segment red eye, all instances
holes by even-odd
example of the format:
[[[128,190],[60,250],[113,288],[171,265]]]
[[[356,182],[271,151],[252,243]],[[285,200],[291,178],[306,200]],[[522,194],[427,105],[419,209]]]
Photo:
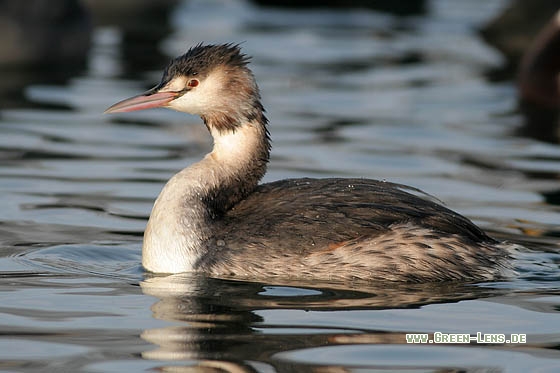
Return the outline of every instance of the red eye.
[[[187,86],[193,88],[198,86],[199,85],[199,81],[196,79],[192,79],[188,81]]]

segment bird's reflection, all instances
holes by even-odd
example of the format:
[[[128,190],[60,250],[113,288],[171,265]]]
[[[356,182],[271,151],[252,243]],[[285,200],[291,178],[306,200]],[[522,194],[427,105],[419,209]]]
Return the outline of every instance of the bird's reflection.
[[[464,284],[384,284],[374,285],[370,283],[308,283],[284,281],[280,283],[269,284],[209,278],[202,275],[190,274],[175,275],[147,277],[141,284],[142,292],[157,298],[151,309],[155,318],[174,324],[163,328],[145,330],[140,337],[158,347],[143,353],[143,358],[167,361],[184,361],[186,370],[192,368],[192,364],[210,371],[247,371],[262,370],[255,365],[263,364],[277,371],[315,371],[315,367],[308,365],[295,367],[293,362],[280,361],[274,358],[275,354],[284,351],[338,344],[405,343],[404,333],[321,325],[302,326],[302,320],[293,319],[294,326],[271,325],[262,315],[262,310],[284,310],[322,311],[391,309],[396,308],[416,308],[430,303],[453,302],[495,294],[495,290]],[[179,368],[173,365],[174,371]]]

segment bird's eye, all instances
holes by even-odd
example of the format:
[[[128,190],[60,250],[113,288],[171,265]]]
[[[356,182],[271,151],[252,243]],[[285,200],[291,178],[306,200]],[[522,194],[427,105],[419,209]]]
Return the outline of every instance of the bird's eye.
[[[188,81],[187,86],[191,88],[197,87],[199,85],[199,81],[196,79],[192,79]]]

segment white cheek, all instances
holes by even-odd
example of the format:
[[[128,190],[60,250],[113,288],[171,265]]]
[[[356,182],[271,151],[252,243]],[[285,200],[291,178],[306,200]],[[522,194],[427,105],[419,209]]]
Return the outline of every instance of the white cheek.
[[[213,111],[223,110],[224,101],[225,97],[223,89],[223,78],[219,72],[214,72],[201,81],[198,86],[192,89],[180,97],[170,102],[167,107],[175,110],[197,115],[203,115]],[[177,92],[186,86],[186,80],[174,80],[167,86],[172,88]]]
[[[217,111],[222,109],[223,100],[220,99],[220,94],[212,87],[205,86],[205,87],[200,86],[186,93],[180,97],[170,102],[167,106],[173,109],[192,114],[203,115],[213,111]]]
[[[204,113],[207,106],[206,100],[202,100],[198,92],[191,91],[186,93],[180,97],[172,101],[168,105],[168,107],[178,111],[194,114],[200,115]]]

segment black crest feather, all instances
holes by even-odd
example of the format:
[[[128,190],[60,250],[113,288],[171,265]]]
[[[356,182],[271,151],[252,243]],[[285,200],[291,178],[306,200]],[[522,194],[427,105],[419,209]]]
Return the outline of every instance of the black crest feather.
[[[239,44],[228,43],[226,44],[210,44],[206,45],[199,43],[191,48],[184,54],[172,60],[166,68],[163,76],[162,83],[166,82],[178,75],[189,76],[193,76],[200,75],[204,76],[218,66],[242,68],[246,66],[251,58],[241,52]]]

